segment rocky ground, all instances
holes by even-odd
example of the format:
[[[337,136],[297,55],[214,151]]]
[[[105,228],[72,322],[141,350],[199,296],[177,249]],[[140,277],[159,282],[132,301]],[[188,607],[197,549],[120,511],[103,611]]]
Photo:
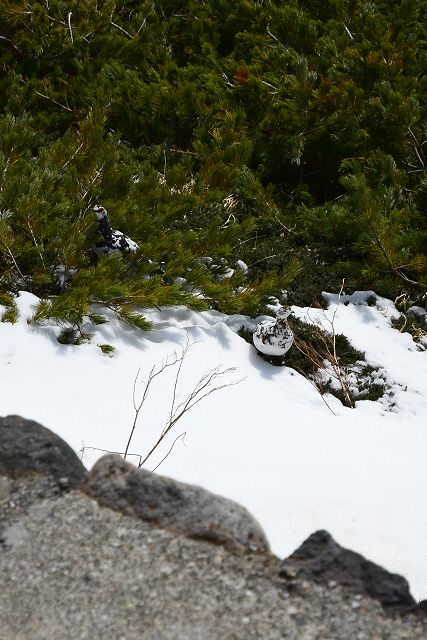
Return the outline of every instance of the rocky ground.
[[[324,532],[318,532],[292,557],[282,562],[270,553],[260,526],[244,508],[205,491],[152,474],[140,473],[117,457],[106,456],[87,474],[74,453],[60,439],[33,422],[11,417],[0,419],[0,640],[107,640],[209,640],[213,639],[378,640],[414,640],[427,638],[427,617],[411,598],[405,579],[388,573],[354,553],[341,548]]]

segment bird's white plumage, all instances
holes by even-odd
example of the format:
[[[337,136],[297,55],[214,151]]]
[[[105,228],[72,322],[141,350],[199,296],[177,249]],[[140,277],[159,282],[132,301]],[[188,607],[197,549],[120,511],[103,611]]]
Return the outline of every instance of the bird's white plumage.
[[[112,229],[109,223],[107,210],[101,206],[97,205],[93,208],[97,219],[97,232],[100,239],[93,247],[94,253],[99,257],[116,253],[134,253],[139,249],[139,245],[121,231]]]
[[[99,257],[104,255],[108,255],[119,252],[126,253],[134,253],[139,249],[139,245],[129,237],[117,230],[113,230],[110,239],[106,242],[97,243],[93,248],[95,254]]]
[[[253,345],[263,354],[269,356],[284,356],[291,347],[294,341],[294,335],[287,322],[287,318],[290,313],[290,309],[282,306],[276,314],[276,320],[264,320],[258,323],[253,334]]]

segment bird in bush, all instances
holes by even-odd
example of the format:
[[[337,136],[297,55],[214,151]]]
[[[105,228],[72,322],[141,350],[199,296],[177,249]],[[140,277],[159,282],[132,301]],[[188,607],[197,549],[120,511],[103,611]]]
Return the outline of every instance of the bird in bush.
[[[139,249],[139,245],[121,231],[112,229],[110,224],[107,210],[103,206],[97,205],[93,209],[96,216],[96,232],[99,239],[92,247],[95,254],[99,257],[110,254],[120,252],[125,254],[134,253]]]
[[[294,336],[292,331],[289,326],[287,319],[291,312],[291,307],[283,306],[276,312],[276,320],[263,320],[256,325],[253,335],[253,343],[257,350],[263,354],[269,356],[283,356],[291,347],[294,341]]]

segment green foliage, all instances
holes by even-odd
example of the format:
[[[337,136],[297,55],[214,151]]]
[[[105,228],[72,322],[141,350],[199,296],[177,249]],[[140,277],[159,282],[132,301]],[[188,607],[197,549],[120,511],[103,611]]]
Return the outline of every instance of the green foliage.
[[[78,345],[90,338],[89,334],[83,334],[79,330],[69,327],[65,327],[67,328],[62,329],[57,338],[59,343],[65,345]]]
[[[85,317],[89,315],[89,309],[88,298],[85,291],[80,289],[71,289],[59,297],[53,299],[40,301],[33,316],[33,321],[39,324],[42,320],[53,318],[62,322],[71,324],[74,327],[80,327]]]
[[[108,344],[99,344],[98,346],[101,350],[103,354],[109,355],[110,357],[114,354],[115,350],[115,349],[112,345]]]
[[[95,325],[99,325],[103,324],[107,322],[106,318],[100,314],[94,314],[92,313],[88,315],[88,317],[91,323]]]
[[[0,289],[10,294],[25,288],[43,299],[34,319],[54,318],[75,328],[88,320],[97,323],[90,306],[96,301],[110,307],[121,317],[133,318],[136,306],[188,305],[196,309],[212,307],[228,312],[260,313],[270,295],[280,296],[283,287],[293,303],[310,304],[319,299],[322,289],[337,289],[345,276],[347,289],[368,288],[390,296],[409,291],[420,305],[427,290],[427,189],[425,148],[427,113],[426,86],[422,71],[426,65],[425,1],[393,3],[388,0],[257,2],[140,0],[118,3],[81,1],[37,3],[3,0],[0,7],[2,34],[0,93]],[[138,256],[95,261],[91,248],[94,235],[93,206],[97,201],[109,209],[113,226],[135,238],[141,248]],[[236,269],[238,259],[248,263],[248,272]],[[58,268],[69,277],[59,281]]]
[[[402,313],[400,317],[391,321],[392,326],[400,332],[404,332],[409,333],[417,344],[419,349],[423,351],[426,349],[427,341],[427,328],[425,322],[415,316],[409,316],[409,317]]]
[[[0,316],[0,322],[9,322],[13,324],[17,322],[18,316],[18,309],[13,297],[5,293],[0,292],[0,306],[5,307]]]
[[[144,331],[149,331],[152,327],[152,323],[146,320],[144,316],[134,311],[127,305],[120,305],[117,310],[117,314],[120,320],[130,325],[138,328]]]
[[[424,351],[427,347],[427,323],[426,316],[417,312],[420,310],[413,309],[413,301],[410,296],[403,294],[396,298],[395,303],[396,308],[400,313],[399,317],[391,319],[392,326],[400,332],[405,332],[411,335],[419,350]]]

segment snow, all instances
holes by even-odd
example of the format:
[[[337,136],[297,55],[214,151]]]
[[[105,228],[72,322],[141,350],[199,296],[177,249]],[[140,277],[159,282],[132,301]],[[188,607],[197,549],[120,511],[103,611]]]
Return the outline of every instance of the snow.
[[[236,266],[240,269],[246,273],[248,272],[248,265],[243,261],[239,259],[239,260],[236,261]]]
[[[182,308],[148,310],[144,315],[154,322],[155,330],[149,333],[125,327],[110,315],[107,324],[90,327],[92,342],[78,346],[61,345],[55,340],[61,328],[50,323],[40,328],[27,323],[38,298],[23,292],[17,301],[21,313],[17,324],[0,323],[0,364],[1,415],[18,414],[38,421],[62,436],[77,452],[84,446],[123,452],[134,417],[133,390],[135,379],[135,401],[139,403],[149,371],[195,341],[183,363],[177,391],[181,401],[192,391],[202,375],[218,366],[224,369],[237,367],[222,378],[232,384],[204,399],[180,420],[145,467],[152,469],[166,455],[175,439],[183,433],[158,471],[186,482],[194,483],[244,504],[263,525],[275,554],[286,557],[317,529],[327,529],[339,543],[408,578],[415,598],[427,598],[427,511],[425,507],[427,480],[427,392],[427,358],[408,335],[391,328],[390,320],[399,315],[391,302],[377,296],[375,307],[368,304],[370,292],[358,292],[352,296],[327,295],[329,310],[293,308],[293,314],[329,327],[333,318],[336,331],[347,335],[355,347],[366,352],[369,362],[378,366],[394,394],[392,408],[380,402],[358,401],[355,409],[345,408],[334,396],[328,396],[329,409],[312,384],[289,367],[274,367],[258,356],[255,349],[235,333],[241,325],[251,328],[261,319],[224,315],[215,311],[198,313]],[[131,448],[132,453],[147,453],[168,419],[177,369],[171,366],[154,380],[139,418]],[[89,467],[103,452],[86,448],[82,460]],[[113,355],[102,354],[101,343],[115,346]]]

